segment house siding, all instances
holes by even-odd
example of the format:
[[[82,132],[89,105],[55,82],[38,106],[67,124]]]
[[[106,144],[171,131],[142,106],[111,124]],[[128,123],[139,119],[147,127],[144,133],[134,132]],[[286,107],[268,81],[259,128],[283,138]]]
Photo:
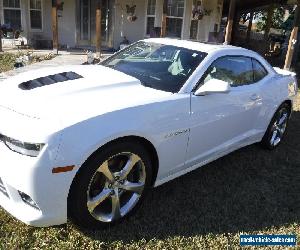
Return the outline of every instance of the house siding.
[[[75,47],[76,43],[76,8],[75,1],[73,0],[64,0],[64,9],[62,13],[62,17],[58,17],[58,24],[59,44],[62,45],[71,47]],[[51,31],[51,26],[50,29]]]
[[[125,35],[131,43],[146,37],[147,7],[148,0],[137,0],[133,3],[136,5],[136,13],[137,19],[134,23],[127,20],[126,6],[127,2],[123,0],[115,0],[111,11],[111,22],[113,26],[111,30],[112,36],[107,46],[118,49]],[[62,46],[71,47],[75,47],[78,45],[77,32],[78,19],[77,14],[77,1],[73,0],[64,0],[64,7],[60,17],[58,17],[58,26],[59,44]],[[30,29],[29,0],[21,0],[21,16],[23,32],[23,36],[27,37],[31,44],[34,44],[34,41],[39,39],[48,40],[52,40],[52,20],[51,16],[52,0],[43,0],[43,29],[40,31],[34,31]],[[210,32],[215,32],[215,26],[217,23],[219,29],[222,13],[223,0],[203,0],[204,9],[211,11],[210,15],[205,17],[199,21],[197,40],[202,41],[208,41]],[[192,10],[193,0],[185,0],[185,6],[181,38],[189,40],[190,36],[191,14]],[[155,26],[160,28],[162,21],[162,16],[163,0],[156,0],[156,9]],[[3,0],[0,0],[0,5],[1,23],[3,23]],[[92,40],[91,44],[94,44]]]
[[[59,45],[64,46],[75,47],[76,43],[76,18],[75,20],[76,9],[75,0],[64,0],[64,7],[61,13],[61,17],[58,17],[58,25]],[[51,17],[52,1],[50,0],[44,0],[43,9],[43,32],[31,32],[29,36],[32,40],[37,36],[48,40],[52,40],[52,15]],[[29,14],[28,15],[28,25],[29,23]]]
[[[210,32],[214,32],[215,25],[218,25],[218,31],[220,30],[220,26],[222,15],[222,11],[223,1],[217,0],[205,0],[203,3],[205,9],[211,11],[212,11],[209,16],[204,16],[203,19],[199,21],[198,28],[198,35],[197,40],[202,41],[208,41],[209,39],[209,34]],[[217,6],[219,6],[219,10],[218,8]]]
[[[113,44],[114,48],[119,48],[120,43],[123,39],[123,36],[126,36],[129,41],[132,42],[145,38],[146,22],[146,16],[147,0],[140,0],[135,2],[136,6],[136,14],[138,18],[135,22],[129,22],[127,19],[126,6],[127,2],[123,0],[116,0],[114,9],[115,13],[114,28],[114,39]],[[123,14],[123,19],[122,17]]]

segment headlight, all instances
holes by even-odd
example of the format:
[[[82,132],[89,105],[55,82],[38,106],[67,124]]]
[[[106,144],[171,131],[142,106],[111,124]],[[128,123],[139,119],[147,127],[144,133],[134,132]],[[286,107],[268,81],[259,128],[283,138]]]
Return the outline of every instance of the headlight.
[[[33,157],[37,157],[42,149],[44,145],[45,144],[41,144],[37,143],[38,144],[22,142],[2,135],[0,135],[0,140],[2,140],[9,149],[15,152],[25,155]]]

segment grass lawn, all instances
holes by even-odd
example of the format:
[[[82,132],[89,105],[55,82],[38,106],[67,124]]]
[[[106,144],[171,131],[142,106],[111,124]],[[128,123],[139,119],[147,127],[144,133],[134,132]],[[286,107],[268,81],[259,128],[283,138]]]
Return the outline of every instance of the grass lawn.
[[[55,55],[51,53],[47,55],[34,55],[30,52],[24,52],[12,53],[6,52],[4,53],[0,53],[0,73],[14,69],[14,65],[16,61],[17,58],[26,55],[31,55],[31,60],[29,63],[29,64],[46,60],[52,60]]]
[[[122,224],[105,231],[87,232],[82,233],[71,224],[41,229],[27,226],[16,220],[0,208],[0,249],[105,249],[239,249],[239,237],[240,233],[255,234],[296,234],[298,239],[298,246],[300,250],[300,105],[300,96],[299,96],[286,138],[280,147],[274,151],[266,151],[255,145],[244,148],[195,171],[155,189],[150,193],[142,207],[134,217]]]
[[[3,72],[10,70],[12,70],[14,67],[15,61],[18,56],[16,54],[8,53],[0,53],[0,73]]]

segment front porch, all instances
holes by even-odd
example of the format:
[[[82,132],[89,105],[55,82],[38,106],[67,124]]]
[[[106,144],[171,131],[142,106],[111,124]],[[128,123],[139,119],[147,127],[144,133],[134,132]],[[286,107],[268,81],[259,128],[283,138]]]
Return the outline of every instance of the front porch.
[[[190,39],[203,42],[216,42],[232,44],[255,49],[252,44],[265,44],[269,37],[270,29],[270,20],[272,16],[272,9],[276,6],[290,4],[290,5],[299,4],[298,0],[247,0],[243,1],[239,0],[134,0],[130,3],[120,0],[36,0],[32,1],[22,0],[0,0],[0,19],[1,23],[12,27],[16,30],[21,31],[21,36],[27,39],[29,44],[35,48],[74,49],[93,50],[97,51],[110,49],[117,50],[124,39],[128,44],[147,37],[170,37],[184,39]],[[251,34],[251,28],[253,19],[253,12],[264,9],[268,11],[268,23],[264,34],[258,34],[261,38],[256,41]],[[286,68],[290,67],[292,60],[294,48],[297,47],[297,37],[299,20],[295,17],[294,28],[291,34],[291,39],[286,40]],[[252,15],[252,19],[249,23],[244,37],[240,35],[239,22],[242,13]],[[265,56],[265,45],[258,47],[257,51]]]
[[[29,43],[34,47],[38,48],[43,46],[47,48],[53,47],[66,48],[96,48],[97,40],[97,23],[101,23],[98,28],[99,31],[101,47],[118,49],[125,35],[129,42],[134,42],[143,38],[152,36],[159,36],[164,16],[163,10],[164,0],[141,0],[130,3],[120,0],[64,0],[63,2],[59,0],[35,0],[33,5],[25,0],[17,0],[12,4],[10,1],[0,0],[0,4],[3,8],[0,20],[2,24],[9,24],[16,30],[21,30],[22,36],[27,38]],[[166,31],[166,36],[187,39],[192,39],[202,41],[207,41],[213,32],[219,31],[222,14],[222,0],[204,0],[200,1],[192,0],[175,0],[169,1],[166,19],[167,26]],[[204,15],[195,19],[192,14],[196,7],[200,8],[200,4],[205,11]],[[97,10],[101,9],[99,14],[97,18]],[[14,15],[13,19],[10,14]]]

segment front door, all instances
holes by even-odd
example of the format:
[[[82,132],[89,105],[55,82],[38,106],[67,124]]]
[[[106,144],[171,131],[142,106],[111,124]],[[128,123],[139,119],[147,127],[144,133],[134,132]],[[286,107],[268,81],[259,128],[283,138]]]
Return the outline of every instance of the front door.
[[[96,46],[96,8],[97,0],[78,0],[77,3],[78,8],[77,15],[77,45],[82,46]],[[112,7],[114,1],[108,0],[102,0],[101,30],[102,46],[107,47],[112,47]]]

